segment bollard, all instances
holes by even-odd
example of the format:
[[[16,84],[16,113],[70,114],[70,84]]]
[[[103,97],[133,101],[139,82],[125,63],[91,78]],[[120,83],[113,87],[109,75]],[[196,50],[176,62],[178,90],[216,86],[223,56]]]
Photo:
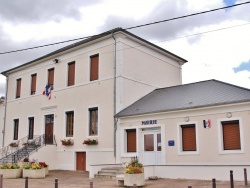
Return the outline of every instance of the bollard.
[[[55,179],[55,188],[58,188],[58,179]]]
[[[90,182],[90,188],[93,188],[93,182]]]
[[[28,188],[28,177],[25,177],[25,188]]]
[[[244,168],[244,179],[245,185],[248,185],[247,178],[247,170],[248,169]]]
[[[0,188],[3,188],[3,174],[0,174]]]
[[[137,188],[137,185],[135,184],[133,184],[133,188]]]
[[[188,188],[192,188],[192,186],[188,186]]]
[[[230,170],[230,182],[231,188],[234,188],[234,184],[233,175],[233,170]]]
[[[216,178],[212,179],[212,188],[216,188],[216,179],[214,179]]]

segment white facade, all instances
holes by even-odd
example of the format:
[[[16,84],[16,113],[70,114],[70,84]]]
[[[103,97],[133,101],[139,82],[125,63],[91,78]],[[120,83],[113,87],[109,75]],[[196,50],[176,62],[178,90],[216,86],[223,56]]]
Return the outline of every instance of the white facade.
[[[29,134],[29,118],[34,118],[34,135],[40,135],[45,134],[45,117],[53,115],[52,132],[57,145],[52,145],[48,144],[40,149],[29,158],[41,161],[45,161],[50,165],[50,169],[58,169],[77,170],[77,157],[78,153],[85,153],[86,165],[86,170],[89,170],[89,165],[117,163],[117,147],[114,141],[114,133],[115,129],[114,114],[156,88],[181,84],[181,65],[187,61],[172,54],[130,34],[121,30],[114,31],[114,36],[110,33],[68,49],[53,53],[37,60],[4,72],[7,79],[7,84],[5,134],[4,145],[6,146],[13,141],[14,136],[14,120],[19,120],[18,139],[25,137]],[[74,146],[63,146],[60,140],[66,138],[66,117],[68,112],[74,112],[73,135],[69,137],[74,140]],[[89,113],[92,108],[98,109],[98,134],[91,136],[89,133]],[[97,54],[99,58],[98,80],[90,81],[90,57]],[[48,70],[54,68],[54,85],[51,94],[51,99],[42,94],[47,83],[48,77]],[[68,73],[68,64],[75,61],[75,81],[73,85],[67,87]],[[36,85],[36,90],[35,94],[31,95],[31,75],[37,74]],[[89,138],[94,139],[98,139],[98,145],[82,145],[83,141]],[[20,97],[16,99],[17,79],[21,79]],[[54,59],[59,59],[58,63],[53,62]]]
[[[128,162],[131,157],[138,156],[139,160],[145,165],[145,171],[146,177],[152,176],[156,176],[164,178],[208,179],[215,178],[219,180],[229,180],[229,171],[234,170],[234,179],[239,180],[244,180],[243,169],[250,170],[250,151],[248,145],[250,141],[248,134],[250,130],[249,121],[250,123],[250,102],[241,103],[224,105],[191,109],[168,112],[146,114],[119,118],[119,126],[120,140],[119,145],[120,151],[119,162]],[[238,149],[224,149],[224,142],[222,130],[222,126],[223,122],[239,122],[240,146]],[[186,125],[195,125],[196,147],[194,151],[183,151],[182,127]],[[136,129],[136,152],[127,152],[126,148],[127,146],[126,134],[129,129]],[[154,139],[154,149],[151,151],[146,151],[145,135],[153,135]],[[202,120],[210,120],[210,126],[205,128]],[[161,140],[157,140],[156,134],[161,134]]]

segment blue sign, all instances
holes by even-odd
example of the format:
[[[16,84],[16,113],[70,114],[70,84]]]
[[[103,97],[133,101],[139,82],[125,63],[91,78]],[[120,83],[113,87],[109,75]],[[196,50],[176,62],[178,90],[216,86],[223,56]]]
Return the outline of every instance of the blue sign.
[[[174,144],[174,140],[169,140],[168,142],[168,146],[174,146],[175,142]]]

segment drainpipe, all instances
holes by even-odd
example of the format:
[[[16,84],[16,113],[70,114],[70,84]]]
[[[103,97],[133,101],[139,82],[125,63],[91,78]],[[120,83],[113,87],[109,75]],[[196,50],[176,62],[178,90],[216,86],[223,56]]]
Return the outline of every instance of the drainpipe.
[[[114,36],[114,34],[112,31],[112,37],[114,40],[115,41],[114,46],[114,68],[113,66],[114,70],[114,89],[113,87],[114,91],[114,116],[115,116],[116,112],[116,40]],[[114,117],[114,150],[115,164],[116,162],[116,137],[117,125],[117,121],[115,117]]]
[[[4,124],[2,132],[3,136],[2,145],[3,148],[4,146],[5,134],[6,120],[6,115],[7,103],[7,99],[8,85],[8,81],[9,79],[7,75],[5,75],[6,77],[6,88],[5,86],[6,89],[5,94],[4,109]]]

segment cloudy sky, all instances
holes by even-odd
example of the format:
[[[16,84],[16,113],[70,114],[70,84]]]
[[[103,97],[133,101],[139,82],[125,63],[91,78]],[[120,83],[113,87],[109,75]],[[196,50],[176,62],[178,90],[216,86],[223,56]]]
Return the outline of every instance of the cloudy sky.
[[[98,34],[117,27],[125,28],[172,18],[209,10],[249,1],[223,0],[130,0],[93,0],[89,1],[77,0],[44,0],[40,1],[28,0],[0,0],[0,53],[78,38]],[[250,3],[232,8],[162,23],[130,30],[128,31],[154,43],[183,58],[189,61],[183,67],[183,83],[195,82],[210,79],[216,79],[243,87],[250,88],[250,19],[249,15]],[[14,53],[0,54],[0,72],[4,71],[37,58],[61,47],[65,46],[65,44]],[[0,96],[4,95],[5,89],[5,77],[0,75]]]

